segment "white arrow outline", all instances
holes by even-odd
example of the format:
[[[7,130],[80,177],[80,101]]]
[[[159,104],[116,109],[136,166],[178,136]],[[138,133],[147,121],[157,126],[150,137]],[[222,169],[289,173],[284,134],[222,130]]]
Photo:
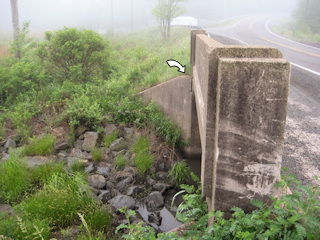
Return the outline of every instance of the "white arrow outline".
[[[178,71],[184,73],[185,73],[185,70],[186,66],[182,66],[178,61],[170,59],[171,60],[168,60],[166,61],[170,68],[173,67],[177,67],[179,68]]]

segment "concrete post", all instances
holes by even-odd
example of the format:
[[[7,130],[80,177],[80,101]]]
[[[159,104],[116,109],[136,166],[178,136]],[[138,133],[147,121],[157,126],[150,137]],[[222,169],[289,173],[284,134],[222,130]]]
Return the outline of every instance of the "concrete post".
[[[209,210],[214,209],[224,211],[229,211],[231,207],[236,205],[249,211],[251,207],[249,203],[251,198],[256,198],[266,200],[271,193],[273,183],[280,177],[281,158],[286,116],[286,110],[289,86],[290,64],[283,59],[280,51],[273,48],[258,46],[225,46],[213,40],[202,34],[197,34],[195,38],[195,57],[193,67],[193,90],[195,94],[202,150],[202,162],[201,177],[203,193],[209,205]]]

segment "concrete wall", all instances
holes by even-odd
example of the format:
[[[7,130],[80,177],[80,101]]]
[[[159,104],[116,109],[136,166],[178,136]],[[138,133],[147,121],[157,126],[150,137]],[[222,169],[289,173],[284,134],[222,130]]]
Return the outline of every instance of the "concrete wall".
[[[203,193],[207,198],[209,208],[228,212],[232,206],[238,206],[251,211],[249,202],[252,197],[267,200],[271,193],[273,184],[280,178],[281,159],[284,136],[287,103],[289,86],[290,64],[282,58],[282,53],[278,49],[260,46],[224,46],[201,33],[192,38],[196,41],[190,45],[196,49],[191,50],[193,62],[193,90],[195,94],[202,150],[202,162],[201,177]]]
[[[161,107],[165,115],[171,118],[172,121],[181,126],[182,130],[182,137],[184,141],[189,141],[189,146],[184,148],[185,155],[189,158],[201,158],[201,146],[199,134],[198,119],[197,120],[195,101],[193,92],[191,90],[191,76],[183,75],[156,86],[148,89],[140,93],[140,96],[148,103],[153,100],[157,105]]]
[[[252,210],[252,206],[249,202],[253,198],[269,201],[269,194],[274,194],[273,185],[280,177],[281,160],[284,137],[289,87],[290,64],[282,58],[282,54],[278,49],[261,46],[226,46],[208,37],[204,30],[194,30],[191,34],[191,54],[192,76],[181,76],[142,92],[141,96],[147,101],[154,100],[171,119],[182,127],[182,133],[185,140],[190,139],[190,145],[185,151],[188,157],[196,157],[201,155],[201,178],[203,194],[206,198],[209,206],[209,210],[215,209],[227,212],[234,206],[238,206],[247,211]]]

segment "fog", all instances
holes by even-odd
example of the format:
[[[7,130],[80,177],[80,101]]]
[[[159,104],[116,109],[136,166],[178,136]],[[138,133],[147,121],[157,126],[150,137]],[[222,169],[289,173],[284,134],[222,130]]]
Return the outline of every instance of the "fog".
[[[90,28],[104,33],[112,28],[117,31],[128,31],[135,29],[156,25],[156,21],[150,12],[158,0],[18,0],[19,9],[20,25],[25,21],[31,21],[30,30],[52,30],[64,27],[64,26],[73,27]],[[199,19],[199,23],[203,26],[226,19],[244,15],[253,14],[278,13],[289,14],[294,10],[297,4],[298,0],[189,0],[189,2],[180,4],[186,8],[186,13],[182,16],[190,16]],[[12,29],[10,0],[0,0],[0,30],[8,30]]]

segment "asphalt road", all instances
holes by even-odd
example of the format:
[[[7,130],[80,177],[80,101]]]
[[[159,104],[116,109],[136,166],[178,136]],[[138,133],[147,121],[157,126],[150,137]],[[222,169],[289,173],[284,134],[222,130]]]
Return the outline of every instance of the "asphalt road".
[[[282,52],[285,59],[291,62],[291,73],[289,99],[288,104],[287,123],[282,166],[283,167],[288,167],[288,172],[296,175],[298,179],[304,183],[315,183],[319,185],[319,182],[314,180],[312,176],[318,176],[320,179],[320,48],[318,48],[286,39],[272,32],[272,25],[277,24],[277,18],[268,16],[251,16],[243,19],[230,26],[221,27],[206,29],[212,38],[226,45],[260,45],[269,46],[277,48]]]

